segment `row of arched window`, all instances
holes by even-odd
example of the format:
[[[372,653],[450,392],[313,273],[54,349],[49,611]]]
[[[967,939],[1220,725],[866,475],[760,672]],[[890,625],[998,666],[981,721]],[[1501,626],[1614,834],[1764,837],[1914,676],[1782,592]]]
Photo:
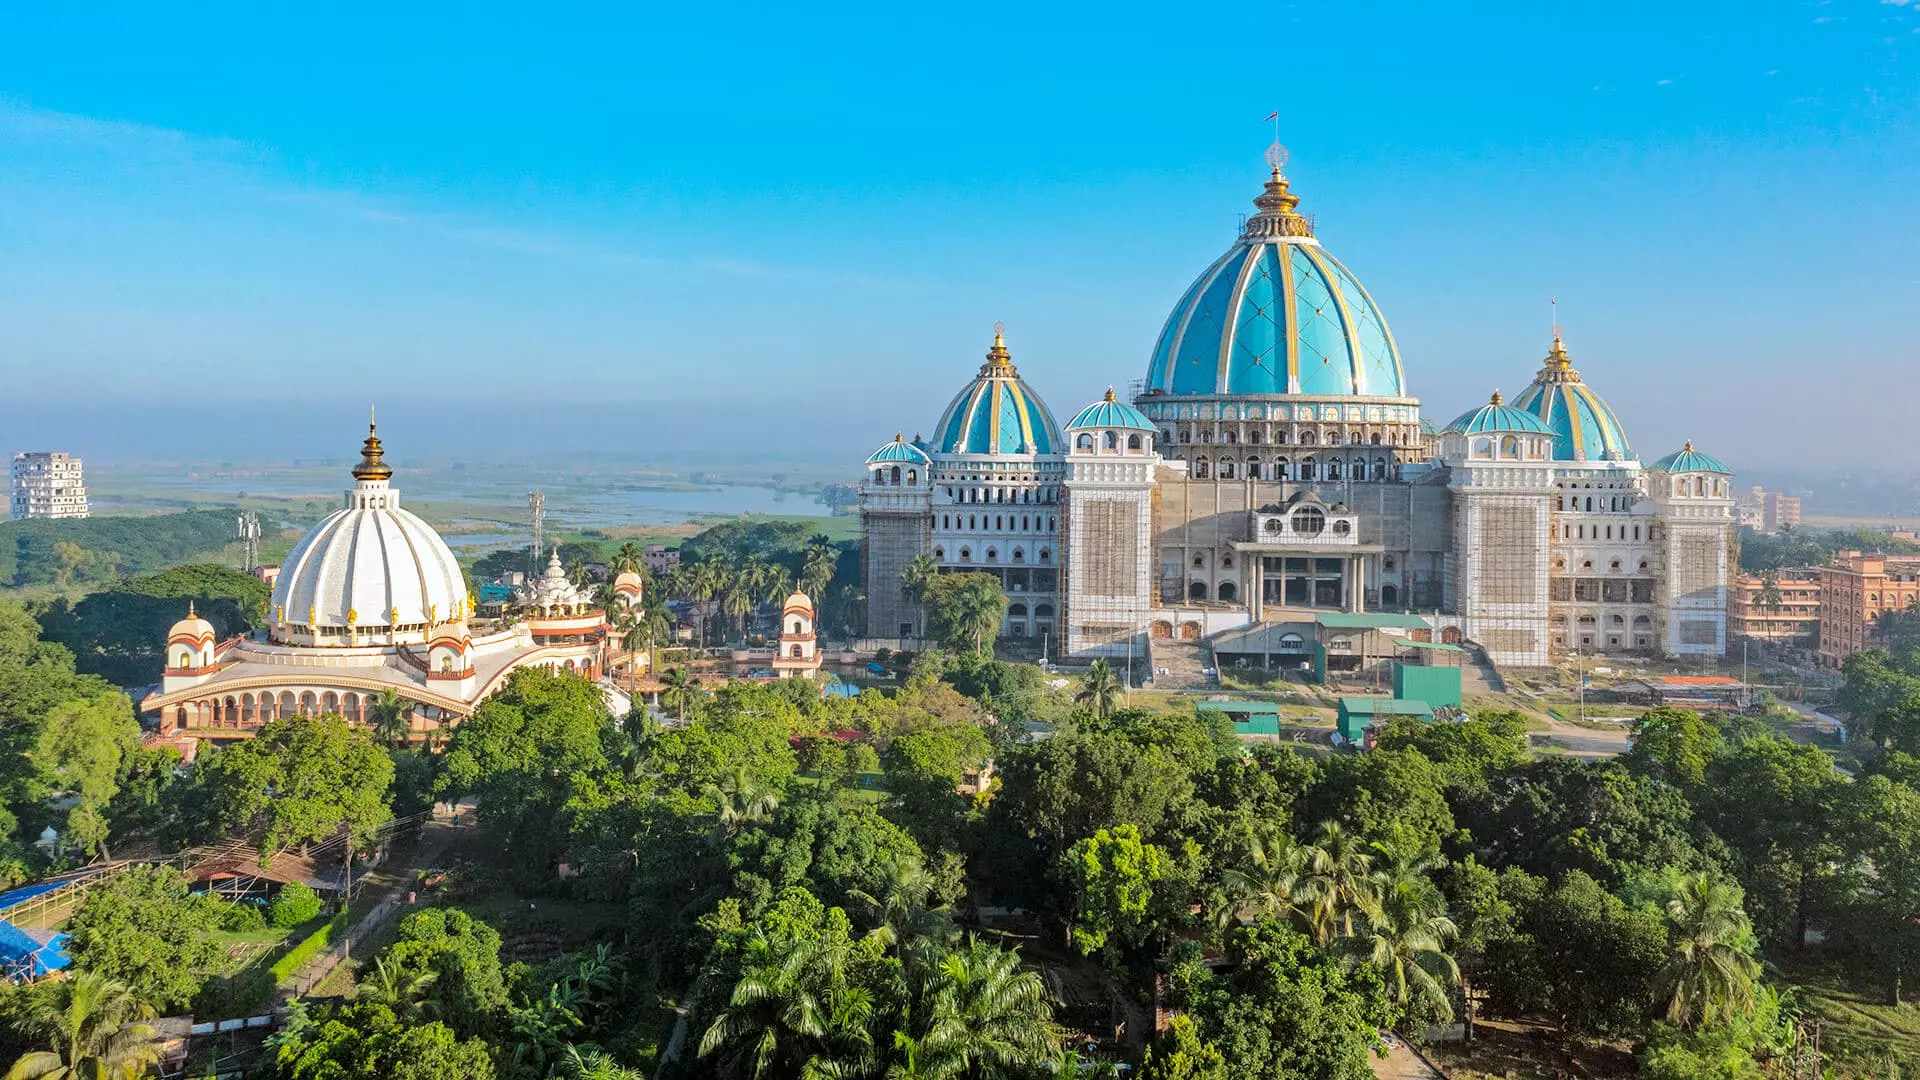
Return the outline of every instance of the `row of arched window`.
[[[1409,434],[1405,429],[1386,433],[1376,431],[1365,433],[1354,428],[1343,432],[1339,429],[1305,430],[1292,431],[1284,427],[1267,434],[1258,427],[1250,428],[1243,437],[1238,430],[1230,427],[1222,431],[1205,428],[1195,429],[1182,427],[1178,431],[1178,443],[1187,444],[1191,442],[1259,445],[1265,442],[1278,446],[1351,445],[1402,446],[1410,445]],[[1170,444],[1176,440],[1172,431],[1162,430],[1163,441]]]
[[[1091,432],[1082,432],[1076,436],[1074,445],[1076,450],[1090,452],[1098,450],[1106,452],[1120,452],[1121,442],[1118,432],[1109,430],[1101,433],[1098,439]],[[1151,443],[1143,440],[1141,434],[1133,433],[1126,436],[1125,443],[1125,451],[1130,453],[1143,452],[1151,449]]]
[[[1195,479],[1217,478],[1225,480],[1237,479],[1282,481],[1289,480],[1309,481],[1350,479],[1362,482],[1370,480],[1383,481],[1389,479],[1391,470],[1389,459],[1383,456],[1374,458],[1370,464],[1366,458],[1355,458],[1350,461],[1332,459],[1322,462],[1310,457],[1296,463],[1283,456],[1276,458],[1270,463],[1263,463],[1258,456],[1249,455],[1243,463],[1223,458],[1216,464],[1204,455],[1192,459],[1191,474]]]
[[[1028,532],[1040,530],[1044,521],[1045,532],[1058,532],[1057,517],[1034,515],[994,515],[990,518],[985,515],[971,515],[941,514],[941,526],[942,530],[963,529],[970,531],[1015,531]]]
[[[945,491],[946,497],[956,503],[965,504],[1053,504],[1057,502],[1058,488],[1054,486],[1010,488],[1006,487],[974,487],[946,486]]]
[[[1016,546],[1009,551],[1009,564],[1020,565],[1027,563],[1025,547]],[[990,546],[984,549],[984,563],[995,564],[1000,563],[1000,549],[996,546]],[[972,563],[974,556],[974,548],[970,545],[964,545],[959,548],[957,561],[961,563]],[[1051,548],[1043,547],[1037,551],[1034,562],[1043,565],[1051,565]],[[934,548],[933,552],[936,562],[946,562],[946,548],[942,545]]]
[[[918,486],[918,469],[910,467],[904,470],[898,465],[890,467],[882,467],[874,470],[873,481],[876,486]]]

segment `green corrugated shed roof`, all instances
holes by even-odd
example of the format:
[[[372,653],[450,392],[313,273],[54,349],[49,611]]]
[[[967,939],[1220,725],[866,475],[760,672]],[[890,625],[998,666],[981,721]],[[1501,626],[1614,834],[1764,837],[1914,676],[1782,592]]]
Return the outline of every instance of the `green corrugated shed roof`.
[[[1463,653],[1468,651],[1464,648],[1457,645],[1435,642],[1408,641],[1403,644],[1407,647],[1425,650],[1444,652]]]
[[[1252,715],[1279,717],[1281,710],[1277,703],[1261,701],[1242,700],[1222,701],[1205,700],[1196,703],[1196,711],[1203,712],[1244,713]]]
[[[1315,615],[1315,621],[1322,626],[1341,629],[1431,629],[1430,624],[1422,617],[1410,614],[1382,613],[1340,613],[1331,612]]]
[[[1384,716],[1402,715],[1425,716],[1432,714],[1433,709],[1427,702],[1419,700],[1369,697],[1344,697],[1340,699],[1340,708],[1349,715]]]

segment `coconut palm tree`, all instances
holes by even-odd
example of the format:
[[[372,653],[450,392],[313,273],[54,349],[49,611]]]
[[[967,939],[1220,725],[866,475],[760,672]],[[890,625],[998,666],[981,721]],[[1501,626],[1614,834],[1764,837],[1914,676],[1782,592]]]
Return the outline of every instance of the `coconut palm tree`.
[[[938,565],[930,554],[921,554],[909,561],[902,571],[903,596],[915,607],[918,636],[924,637],[926,633],[924,604],[926,591],[938,573]]]
[[[1306,928],[1311,925],[1315,894],[1310,884],[1309,849],[1294,842],[1282,827],[1265,820],[1249,828],[1244,838],[1244,850],[1238,865],[1223,872],[1223,884],[1229,897],[1217,915],[1223,926],[1235,918],[1254,918],[1269,916],[1295,922]]]
[[[611,569],[614,574],[627,571],[642,573],[645,565],[644,561],[643,550],[637,542],[629,540],[622,543],[616,552],[612,561]]]
[[[922,1041],[924,1048],[955,1053],[962,1065],[955,1075],[977,1080],[1008,1075],[1039,1068],[1052,1059],[1055,1051],[1054,1024],[1044,985],[1038,972],[1021,970],[1017,954],[977,941],[942,956],[922,991],[923,1011],[931,1004],[932,1023]]]
[[[660,676],[662,703],[674,713],[677,720],[688,721],[696,711],[702,695],[697,678],[685,667],[675,667],[667,670]]]
[[[833,578],[837,561],[837,551],[834,544],[823,534],[816,533],[808,540],[803,552],[799,580],[800,589],[817,602],[824,602],[826,592]]]
[[[722,828],[731,832],[768,817],[779,804],[778,796],[763,786],[743,767],[736,767],[718,783],[707,785],[704,793],[715,801],[717,819]]]
[[[874,1011],[873,995],[851,979],[852,943],[824,938],[798,939],[755,927],[745,945],[739,977],[727,1001],[700,1041],[699,1056],[715,1056],[723,1074],[745,1078],[865,1076],[874,1059],[871,1023]]]
[[[724,590],[721,601],[722,612],[738,622],[740,637],[743,642],[748,632],[748,618],[755,607],[754,575],[745,571],[731,575]]]
[[[1683,1028],[1714,1025],[1750,1011],[1754,1002],[1754,983],[1761,966],[1742,946],[1752,931],[1736,888],[1714,881],[1704,872],[1683,877],[1675,896],[1667,903],[1667,914],[1676,948],[1656,979],[1657,994],[1666,1001],[1665,1015],[1669,1021]]]
[[[727,575],[725,569],[718,562],[709,560],[698,564],[688,573],[686,583],[686,596],[693,603],[696,622],[696,636],[703,648],[707,642],[706,631],[706,621],[712,601],[726,589]]]
[[[1446,916],[1444,901],[1421,868],[1427,863],[1397,859],[1373,874],[1371,894],[1348,953],[1357,961],[1368,961],[1382,974],[1390,998],[1415,1015],[1438,1021],[1449,1015],[1450,988],[1460,980],[1459,966],[1445,948],[1459,935],[1455,924]]]
[[[929,903],[936,880],[935,875],[916,860],[892,865],[886,886],[878,896],[859,890],[849,892],[849,897],[870,910],[877,924],[869,936],[884,946],[897,949],[904,966],[912,967],[917,953],[926,948],[944,947],[954,932],[950,909],[946,904],[933,905]]]
[[[1081,686],[1074,699],[1076,703],[1089,705],[1096,717],[1104,719],[1111,711],[1123,692],[1123,688],[1105,659],[1096,659],[1088,674],[1083,678]]]
[[[394,689],[382,689],[367,709],[368,719],[376,737],[390,745],[399,745],[409,739],[411,703],[404,699]]]
[[[66,981],[42,984],[32,989],[20,1026],[52,1049],[31,1051],[22,1055],[4,1075],[7,1080],[130,1080],[145,1075],[159,1058],[153,1026],[144,1022],[152,1017],[152,1010],[137,999],[127,986],[93,972],[79,971]]]
[[[1325,948],[1338,936],[1353,936],[1355,916],[1368,908],[1372,901],[1370,875],[1373,859],[1357,838],[1335,820],[1320,824],[1305,857],[1307,878],[1303,885],[1303,896],[1309,898],[1308,932],[1318,945]]]

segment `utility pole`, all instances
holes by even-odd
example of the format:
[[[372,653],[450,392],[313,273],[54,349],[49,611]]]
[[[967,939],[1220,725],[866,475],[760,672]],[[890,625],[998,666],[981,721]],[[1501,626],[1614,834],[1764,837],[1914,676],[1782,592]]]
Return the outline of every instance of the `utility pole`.
[[[532,564],[529,568],[530,576],[538,576],[541,572],[541,561],[543,553],[543,530],[545,514],[545,497],[542,491],[535,489],[529,493],[529,506],[531,514],[532,532]]]

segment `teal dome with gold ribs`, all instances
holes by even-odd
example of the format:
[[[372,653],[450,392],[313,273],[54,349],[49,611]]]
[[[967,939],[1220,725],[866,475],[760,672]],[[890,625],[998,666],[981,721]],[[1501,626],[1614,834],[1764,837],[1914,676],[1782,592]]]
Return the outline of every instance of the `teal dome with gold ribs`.
[[[1534,414],[1554,435],[1554,458],[1561,461],[1624,461],[1634,458],[1624,430],[1614,412],[1573,367],[1562,340],[1557,333],[1544,364],[1531,383],[1514,401],[1513,406]]]
[[[934,432],[934,452],[948,454],[1018,455],[1058,453],[1065,446],[1058,426],[1042,399],[1023,382],[1013,364],[1002,333],[997,327],[994,343],[975,379],[952,399]]]
[[[1235,245],[1194,280],[1166,322],[1153,353],[1143,388],[1148,395],[1260,395],[1406,397],[1403,367],[1387,321],[1358,279],[1314,238],[1312,222],[1297,210],[1299,200],[1276,165]]]

